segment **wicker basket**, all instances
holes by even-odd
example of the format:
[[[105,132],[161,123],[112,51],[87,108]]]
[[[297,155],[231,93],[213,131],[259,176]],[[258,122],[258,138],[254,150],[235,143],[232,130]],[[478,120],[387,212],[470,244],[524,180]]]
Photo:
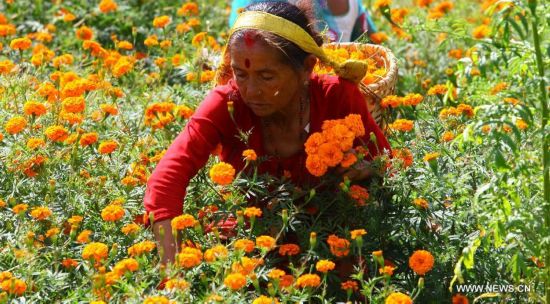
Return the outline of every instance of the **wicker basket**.
[[[373,118],[384,131],[385,121],[384,109],[380,105],[381,100],[386,96],[393,94],[398,76],[397,60],[390,50],[382,46],[370,44],[352,43],[332,43],[323,45],[323,48],[330,49],[334,49],[341,48],[345,49],[349,52],[360,51],[363,55],[366,61],[375,62],[375,68],[382,68],[386,71],[384,75],[368,84],[364,83],[367,77],[358,85],[367,103],[367,106]],[[230,67],[222,64],[219,69],[216,81],[217,85],[225,84],[232,76]],[[319,62],[318,67],[323,66]]]
[[[397,60],[393,53],[388,49],[379,45],[355,43],[332,43],[322,46],[327,49],[343,48],[349,52],[360,51],[367,58],[371,59],[375,62],[376,68],[384,68],[386,72],[385,75],[367,84],[363,82],[358,85],[367,103],[367,106],[373,118],[380,127],[384,129],[386,122],[384,111],[380,104],[381,100],[385,97],[394,93],[398,75]]]

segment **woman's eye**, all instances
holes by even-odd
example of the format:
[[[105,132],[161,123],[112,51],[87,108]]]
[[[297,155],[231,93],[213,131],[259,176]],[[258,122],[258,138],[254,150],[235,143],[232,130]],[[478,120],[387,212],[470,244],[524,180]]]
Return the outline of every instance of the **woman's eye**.
[[[269,81],[275,78],[273,76],[269,76],[265,75],[266,76],[262,76],[262,79],[265,81]]]

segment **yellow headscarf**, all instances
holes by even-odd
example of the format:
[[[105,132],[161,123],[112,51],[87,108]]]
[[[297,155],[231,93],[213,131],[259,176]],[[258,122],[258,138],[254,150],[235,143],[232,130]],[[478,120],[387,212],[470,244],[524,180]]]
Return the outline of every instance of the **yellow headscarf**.
[[[229,39],[234,32],[243,29],[254,29],[266,31],[277,35],[292,42],[306,52],[315,55],[322,62],[332,67],[338,76],[359,83],[364,77],[367,71],[367,63],[356,60],[347,60],[341,63],[337,63],[327,56],[323,50],[307,32],[295,23],[278,16],[264,12],[256,11],[247,11],[240,14],[230,32]],[[224,71],[224,65],[227,69],[228,62],[224,62],[220,68],[220,72],[218,75],[218,84],[228,71]],[[224,50],[223,60],[228,60],[228,55]]]

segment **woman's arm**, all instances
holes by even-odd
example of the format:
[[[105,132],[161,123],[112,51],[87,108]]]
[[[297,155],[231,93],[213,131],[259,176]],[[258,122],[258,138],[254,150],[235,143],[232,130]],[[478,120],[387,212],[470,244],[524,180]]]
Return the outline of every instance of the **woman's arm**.
[[[163,263],[173,261],[177,247],[171,231],[170,220],[175,217],[182,214],[183,203],[189,181],[206,163],[211,152],[224,135],[221,130],[228,130],[221,127],[229,125],[230,121],[225,94],[215,89],[206,97],[185,127],[184,131],[179,134],[158,164],[148,181],[144,201],[145,210],[154,218],[153,227],[157,241],[164,252],[162,259]],[[164,234],[158,232],[163,226]]]

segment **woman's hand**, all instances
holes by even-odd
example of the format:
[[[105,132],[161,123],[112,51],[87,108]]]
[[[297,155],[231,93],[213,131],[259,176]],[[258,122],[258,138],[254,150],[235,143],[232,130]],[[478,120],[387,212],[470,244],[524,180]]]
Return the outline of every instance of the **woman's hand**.
[[[161,264],[166,265],[167,263],[171,263],[175,261],[175,256],[181,243],[181,233],[177,243],[172,233],[171,219],[167,219],[157,222],[155,222],[153,226],[153,231],[158,244],[160,244],[159,252],[161,259]]]
[[[340,175],[344,178],[347,177],[351,181],[359,181],[367,179],[371,177],[375,174],[375,171],[369,166],[367,162],[361,162],[347,168],[342,167],[338,167],[335,171],[336,174]]]

